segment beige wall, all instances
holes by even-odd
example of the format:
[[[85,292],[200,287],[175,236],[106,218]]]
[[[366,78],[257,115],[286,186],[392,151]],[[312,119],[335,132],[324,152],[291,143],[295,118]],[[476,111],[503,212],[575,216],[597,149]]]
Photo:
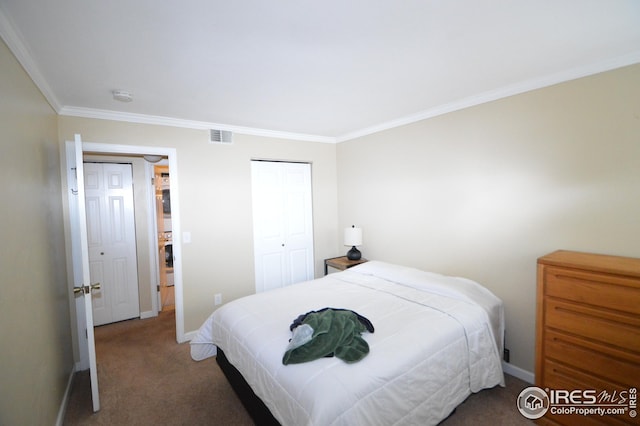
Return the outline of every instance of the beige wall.
[[[339,227],[355,224],[363,227],[363,256],[475,279],[495,292],[505,302],[507,347],[511,349],[511,363],[533,373],[534,354],[536,258],[553,250],[566,249],[640,257],[640,64],[489,103],[343,143],[338,145]]]
[[[255,292],[254,279],[250,160],[254,158],[312,162],[315,268],[316,276],[323,275],[323,258],[335,256],[338,243],[337,230],[336,145],[329,144],[282,140],[236,134],[232,145],[208,144],[208,131],[60,116],[59,121],[59,136],[61,141],[72,140],[75,133],[79,133],[85,142],[166,147],[175,148],[177,152],[181,225],[182,232],[191,232],[192,243],[183,245],[183,267],[185,332],[195,331],[214,309],[214,295],[221,292],[224,302]]]
[[[0,210],[0,221],[4,243],[0,249],[0,425],[54,425],[74,365],[66,277],[59,157],[55,113],[10,52],[4,42],[0,41],[0,167],[2,203]]]

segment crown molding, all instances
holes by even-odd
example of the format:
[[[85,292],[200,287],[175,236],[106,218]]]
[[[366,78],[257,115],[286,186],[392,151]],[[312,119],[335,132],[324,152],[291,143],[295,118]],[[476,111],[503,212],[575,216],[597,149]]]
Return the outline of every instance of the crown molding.
[[[635,64],[640,63],[640,50],[626,55],[612,58],[582,67],[575,68],[478,94],[445,104],[407,116],[344,134],[337,137],[313,135],[213,123],[139,114],[75,107],[63,107],[58,110],[59,114],[79,117],[105,119],[111,120],[197,129],[217,129],[231,131],[235,133],[273,138],[326,143],[339,143],[410,124],[456,111],[565,82]]]
[[[631,65],[640,63],[640,50],[629,54],[605,60],[582,67],[575,68],[561,72],[552,74],[520,83],[485,92],[456,101],[445,104],[407,116],[373,126],[365,128],[336,137],[336,143],[347,141],[420,121],[474,106],[561,83]]]
[[[168,126],[201,130],[216,129],[234,132],[234,133],[257,136],[311,142],[336,143],[336,139],[332,137],[289,132],[239,126],[228,125],[217,123],[190,120],[167,117],[133,113],[127,113],[115,111],[80,107],[75,107],[65,106],[60,109],[59,115],[70,116],[85,118],[91,118],[127,122]]]
[[[61,108],[60,103],[41,73],[36,63],[33,59],[33,56],[27,48],[22,38],[3,11],[0,8],[0,35],[18,61],[27,73],[43,95],[52,108],[58,113]]]

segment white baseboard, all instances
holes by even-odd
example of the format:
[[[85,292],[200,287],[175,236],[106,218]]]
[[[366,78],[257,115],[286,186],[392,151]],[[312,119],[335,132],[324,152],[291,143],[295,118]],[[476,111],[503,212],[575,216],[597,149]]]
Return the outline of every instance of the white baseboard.
[[[186,342],[190,341],[196,336],[198,331],[197,330],[195,331],[188,332],[184,334],[184,342]]]
[[[145,319],[157,316],[157,314],[155,314],[155,316],[153,311],[143,311],[145,312],[140,312],[140,319]]]
[[[56,420],[56,426],[63,426],[65,416],[68,404],[72,386],[73,380],[76,370],[76,366],[74,365],[69,376],[66,389],[60,406]]]
[[[504,373],[511,375],[520,379],[528,383],[533,384],[535,380],[535,376],[533,373],[511,364],[503,361],[502,365]]]

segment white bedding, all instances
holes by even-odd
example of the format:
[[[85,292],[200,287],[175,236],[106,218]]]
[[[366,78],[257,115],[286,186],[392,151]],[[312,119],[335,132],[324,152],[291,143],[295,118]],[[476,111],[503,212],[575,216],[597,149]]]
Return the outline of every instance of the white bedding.
[[[436,424],[445,418],[472,392],[504,384],[500,357],[504,324],[502,302],[474,281],[440,275],[380,262],[371,261],[345,271],[307,282],[242,298],[222,306],[204,323],[191,343],[191,355],[196,360],[215,355],[215,346],[222,348],[229,361],[236,367],[282,425],[419,425]],[[282,365],[282,357],[291,336],[289,325],[298,315],[325,307],[351,309],[368,318],[375,327],[375,332],[361,335],[369,343],[370,353],[358,363],[348,364],[337,358],[324,358],[301,364]]]

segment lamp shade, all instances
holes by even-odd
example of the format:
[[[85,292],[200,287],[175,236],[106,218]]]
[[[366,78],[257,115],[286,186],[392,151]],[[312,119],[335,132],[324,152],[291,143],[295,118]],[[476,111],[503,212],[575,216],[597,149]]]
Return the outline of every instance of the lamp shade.
[[[354,226],[349,228],[345,228],[344,233],[344,246],[357,246],[362,245],[362,229]]]

